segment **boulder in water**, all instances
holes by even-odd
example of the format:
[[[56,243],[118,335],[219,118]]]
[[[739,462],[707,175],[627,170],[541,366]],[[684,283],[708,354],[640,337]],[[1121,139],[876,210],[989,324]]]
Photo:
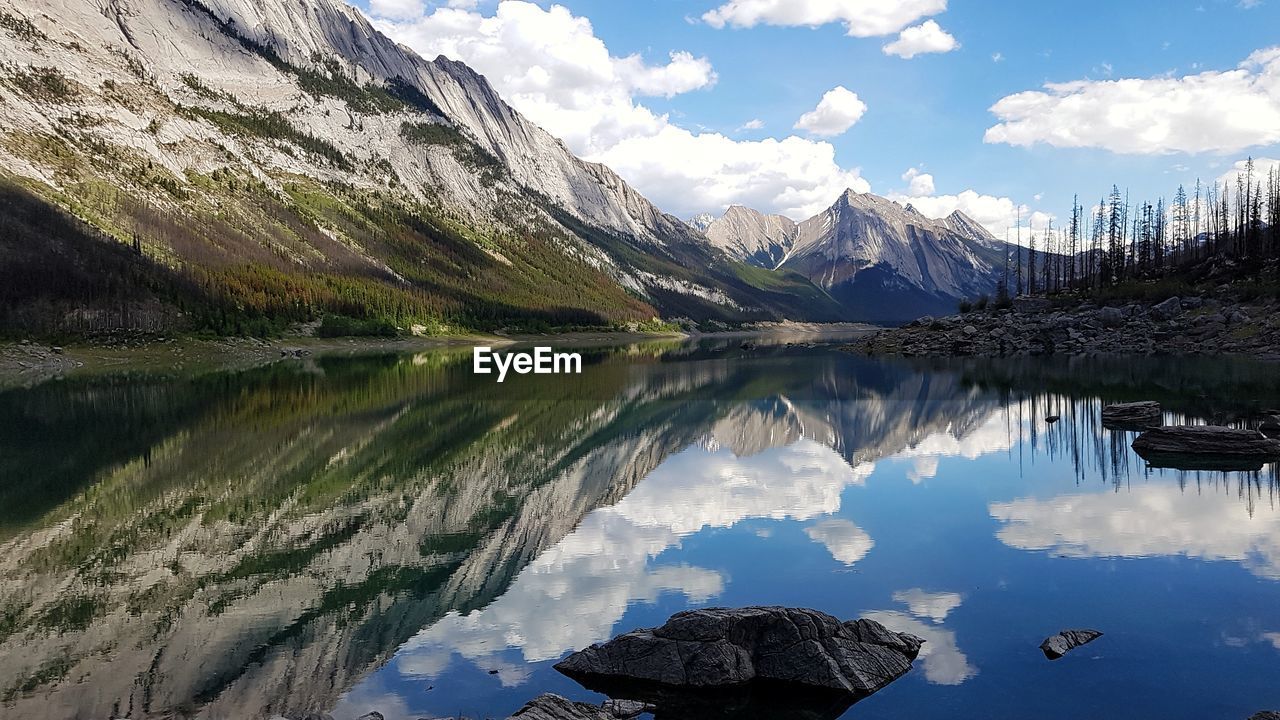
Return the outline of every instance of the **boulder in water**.
[[[1093,641],[1103,634],[1099,631],[1084,629],[1065,630],[1047,638],[1041,643],[1040,648],[1048,659],[1053,660],[1059,659],[1075,648]]]
[[[1144,457],[1153,456],[1187,455],[1214,458],[1280,459],[1280,439],[1270,438],[1257,430],[1212,426],[1168,426],[1148,429],[1132,442],[1132,448]]]
[[[556,669],[588,686],[616,697],[608,688],[621,684],[634,687],[689,689],[735,688],[758,681],[830,691],[858,699],[874,693],[910,670],[924,640],[912,635],[890,631],[881,624],[866,619],[844,622],[819,611],[776,607],[751,607],[738,609],[711,608],[688,611],[674,615],[661,627],[633,631],[575,653],[556,665]]]
[[[1162,418],[1162,408],[1158,402],[1150,401],[1122,403],[1105,406],[1102,411],[1102,421],[1105,426],[1120,428],[1146,428],[1160,425]]]

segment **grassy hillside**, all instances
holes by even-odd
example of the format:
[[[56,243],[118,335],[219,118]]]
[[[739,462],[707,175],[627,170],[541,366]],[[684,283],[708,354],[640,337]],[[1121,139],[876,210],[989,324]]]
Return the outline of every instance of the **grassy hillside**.
[[[551,230],[485,235],[452,218],[386,193],[320,184],[303,177],[279,178],[284,192],[274,192],[263,183],[228,171],[186,178],[162,204],[140,200],[129,187],[114,186],[68,156],[68,172],[79,176],[56,191],[36,183],[0,178],[0,276],[11,279],[0,287],[0,334],[81,335],[125,329],[156,333],[190,331],[224,334],[269,334],[294,323],[333,315],[434,333],[516,326],[531,328],[573,325],[606,325],[651,319],[658,312],[598,270],[568,256]],[[165,187],[162,170],[143,181]],[[48,144],[63,147],[55,137]]]

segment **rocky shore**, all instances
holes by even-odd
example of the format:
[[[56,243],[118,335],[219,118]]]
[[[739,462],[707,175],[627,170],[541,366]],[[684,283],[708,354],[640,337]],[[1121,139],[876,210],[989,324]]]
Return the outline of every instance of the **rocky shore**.
[[[848,350],[874,355],[941,356],[1090,355],[1095,354],[1140,355],[1171,354],[1240,354],[1280,361],[1280,305],[1273,301],[1246,302],[1197,297],[1171,297],[1157,303],[1131,302],[1103,305],[1087,302],[1022,297],[1003,309],[987,308],[942,318],[922,317],[902,327],[883,330],[849,344]]]

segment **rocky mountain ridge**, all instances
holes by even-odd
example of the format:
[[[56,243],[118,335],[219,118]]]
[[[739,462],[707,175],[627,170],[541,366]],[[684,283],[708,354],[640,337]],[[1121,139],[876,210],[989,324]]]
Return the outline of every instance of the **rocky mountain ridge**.
[[[953,308],[958,300],[994,293],[1005,244],[995,239],[984,227],[958,210],[943,219],[930,219],[912,207],[872,194],[849,190],[824,212],[797,224],[788,218],[734,206],[707,228],[706,234],[713,244],[742,261],[763,267],[795,270],[825,290],[857,316],[873,320],[909,320],[925,312],[940,312]]]
[[[707,244],[699,232],[657,208],[607,167],[583,161],[504,102],[483,77],[461,63],[441,57],[428,61],[379,33],[359,11],[336,0],[92,0],[84,3],[0,1],[0,178],[6,206],[30,206],[1,259],[5,276],[93,277],[93,268],[120,265],[109,240],[137,252],[120,272],[147,278],[104,282],[105,289],[25,288],[1,299],[0,326],[53,334],[123,327],[155,331],[185,325],[236,333],[262,320],[298,321],[329,313],[383,319],[402,327],[496,326],[511,320],[558,324],[621,324],[659,316],[734,321],[784,318],[839,320],[840,308],[798,276],[765,283]],[[51,229],[38,220],[60,208],[85,227]]]

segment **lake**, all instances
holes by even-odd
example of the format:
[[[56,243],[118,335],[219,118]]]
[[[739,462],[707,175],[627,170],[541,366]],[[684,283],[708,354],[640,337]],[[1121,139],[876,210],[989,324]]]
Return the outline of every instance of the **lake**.
[[[1134,433],[1102,428],[1099,409],[1111,401],[1160,400],[1170,422],[1228,422],[1240,414],[1280,405],[1280,374],[1271,366],[1219,358],[906,361],[863,358],[827,346],[720,341],[651,343],[587,350],[581,376],[474,377],[468,351],[284,362],[259,369],[194,377],[130,374],[67,379],[0,394],[0,716],[18,718],[261,718],[325,712],[346,720],[376,709],[389,719],[458,716],[503,718],[543,691],[600,700],[551,668],[565,654],[696,606],[783,605],[817,608],[843,619],[869,617],[927,640],[913,671],[844,714],[850,718],[1240,718],[1280,704],[1280,505],[1276,466],[1233,472],[1150,469],[1129,447]],[[1036,647],[1050,633],[1078,627],[1101,629],[1105,636],[1052,663]]]

